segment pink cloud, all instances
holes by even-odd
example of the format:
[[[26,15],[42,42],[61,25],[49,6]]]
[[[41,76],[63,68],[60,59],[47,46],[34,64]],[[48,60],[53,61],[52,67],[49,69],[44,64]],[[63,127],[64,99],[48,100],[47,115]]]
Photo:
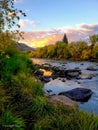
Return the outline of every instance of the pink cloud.
[[[36,27],[38,24],[38,22],[36,22],[32,20],[32,21],[28,19],[20,19],[19,21],[19,25],[23,28],[25,28],[29,26],[34,27]]]
[[[68,38],[68,40],[69,42],[83,40],[88,40],[86,39],[90,37],[89,36],[94,34],[98,34],[98,24],[80,24],[76,25],[76,28],[68,27],[64,27],[55,29],[45,30],[44,31],[42,30],[29,32],[25,32],[24,35],[24,40],[21,42],[25,42],[27,43],[31,46],[33,47],[37,45],[37,47],[43,46],[51,44],[55,44],[57,40],[58,41],[62,40],[64,33],[66,33]],[[26,23],[22,23],[24,27],[25,25],[26,27]]]

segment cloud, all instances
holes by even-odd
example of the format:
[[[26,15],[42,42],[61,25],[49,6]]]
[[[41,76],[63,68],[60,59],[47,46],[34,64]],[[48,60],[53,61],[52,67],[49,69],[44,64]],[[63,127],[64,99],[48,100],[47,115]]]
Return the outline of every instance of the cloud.
[[[76,26],[80,29],[84,29],[90,31],[98,31],[98,24],[87,24],[83,23],[85,24],[79,24]]]
[[[39,23],[32,20],[26,19],[20,19],[19,21],[19,25],[23,28],[25,28],[29,26],[32,27],[36,27]]]
[[[50,31],[48,35],[47,36],[47,31],[36,31],[38,32],[34,31],[36,32],[25,32],[23,36],[24,38],[23,40],[22,38],[20,42],[26,43],[28,45],[35,48],[37,47],[41,47],[51,44],[55,44],[55,40],[56,41],[62,40],[63,36],[64,35],[56,34],[51,34],[50,36]]]
[[[23,0],[14,0],[15,4],[17,2],[23,2]]]
[[[67,33],[70,39],[70,41],[74,40],[72,41],[78,40],[76,41],[81,40],[83,40],[94,34],[98,34],[98,24],[79,24],[75,26],[77,27],[73,29],[73,27],[71,30],[67,30]],[[73,33],[70,33],[71,32]]]
[[[62,40],[62,39],[64,35],[64,33],[66,33],[68,38],[68,40],[69,42],[83,40],[88,40],[89,36],[94,34],[98,34],[98,24],[87,24],[83,23],[81,24],[77,24],[74,28],[72,27],[62,27],[54,29],[46,30],[42,30],[29,32],[25,32],[24,35],[24,40],[21,42],[24,42],[33,47],[40,47],[51,44],[55,44],[57,40],[58,41]],[[24,22],[24,25],[22,21],[23,26],[27,26],[25,25],[26,23]]]

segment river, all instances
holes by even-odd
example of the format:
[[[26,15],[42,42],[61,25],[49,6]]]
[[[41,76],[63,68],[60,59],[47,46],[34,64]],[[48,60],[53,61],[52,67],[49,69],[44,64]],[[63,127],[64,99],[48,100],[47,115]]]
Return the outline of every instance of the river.
[[[42,64],[47,63],[52,65],[53,66],[61,67],[62,69],[62,67],[66,69],[66,68],[69,69],[80,68],[82,73],[81,75],[82,79],[74,79],[74,78],[70,80],[69,80],[65,78],[58,78],[54,80],[51,79],[51,81],[47,83],[44,84],[44,88],[45,92],[48,90],[52,90],[50,94],[50,95],[55,94],[57,94],[61,92],[70,90],[77,87],[82,87],[91,89],[93,93],[91,97],[88,101],[83,103],[84,102],[78,102],[78,105],[80,110],[84,110],[84,111],[96,114],[98,114],[98,67],[98,63],[94,62],[82,61],[72,62],[72,61],[56,60],[40,59],[33,58],[33,62],[37,64]],[[97,70],[95,71],[88,70],[86,69],[88,66],[92,66],[96,68],[97,68]],[[94,76],[90,79],[86,78],[90,75]],[[63,82],[64,81],[66,82]]]

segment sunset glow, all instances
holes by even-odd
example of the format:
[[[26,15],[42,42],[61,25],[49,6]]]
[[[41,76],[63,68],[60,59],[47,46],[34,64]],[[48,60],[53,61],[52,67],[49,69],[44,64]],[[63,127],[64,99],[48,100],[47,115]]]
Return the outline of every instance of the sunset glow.
[[[22,9],[27,15],[28,16],[19,20],[19,23],[21,27],[20,31],[24,31],[24,40],[22,39],[19,41],[27,44],[29,44],[28,45],[36,48],[37,47],[42,47],[51,44],[55,44],[56,41],[61,40],[62,36],[63,38],[64,33],[66,33],[69,41],[86,40],[90,35],[97,34],[98,32],[98,19],[97,15],[98,5],[98,1],[96,0],[71,0],[64,0],[60,1],[54,0],[29,0],[15,0],[15,3],[16,7]]]

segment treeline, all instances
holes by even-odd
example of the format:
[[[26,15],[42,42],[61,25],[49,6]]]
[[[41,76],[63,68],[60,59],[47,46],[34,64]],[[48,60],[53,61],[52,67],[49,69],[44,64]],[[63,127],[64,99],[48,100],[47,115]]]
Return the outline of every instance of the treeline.
[[[98,59],[98,50],[97,35],[94,35],[90,36],[90,44],[89,46],[86,42],[82,41],[72,42],[68,44],[67,42],[67,44],[63,41],[59,41],[54,45],[44,46],[46,47],[40,48],[38,49],[34,52],[29,53],[30,58],[31,57],[44,58],[62,59],[66,59],[81,60],[97,59]]]

